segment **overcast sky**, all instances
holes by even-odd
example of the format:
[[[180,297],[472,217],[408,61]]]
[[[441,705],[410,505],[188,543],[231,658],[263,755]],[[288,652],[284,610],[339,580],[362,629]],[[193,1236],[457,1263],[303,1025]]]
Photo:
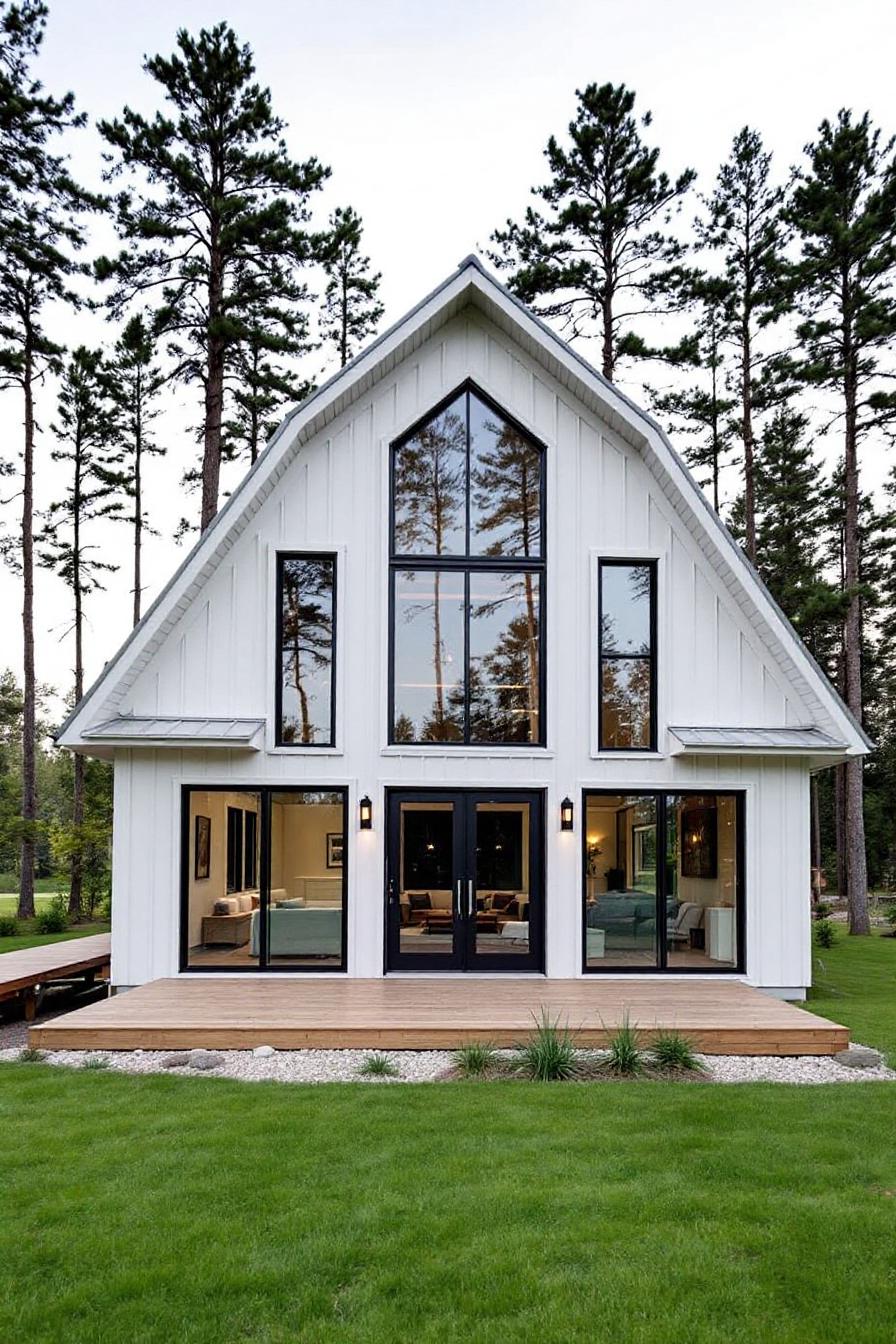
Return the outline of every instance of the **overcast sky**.
[[[485,247],[493,227],[524,209],[530,186],[544,179],[542,149],[551,132],[561,136],[575,109],[574,90],[590,82],[625,82],[638,93],[638,107],[654,111],[653,135],[670,175],[692,165],[706,191],[737,130],[748,122],[762,131],[782,171],[796,160],[821,118],[846,105],[869,112],[888,133],[896,132],[896,6],[889,0],[530,0],[366,0],[234,0],[227,6],[196,0],[50,0],[50,23],[38,75],[54,94],[71,88],[92,121],[117,114],[125,102],[150,114],[158,104],[155,85],[141,70],[143,55],[171,51],[178,26],[195,30],[225,17],[254,49],[259,80],[272,88],[274,110],[289,123],[288,144],[296,159],[314,154],[333,169],[317,205],[321,222],[335,205],[351,203],[365,219],[365,246],[382,275],[387,325],[399,317],[469,253]],[[190,392],[171,392],[164,434],[170,457],[150,464],[149,505],[164,535],[147,546],[147,605],[184,554],[169,534],[183,510],[175,484],[196,450],[184,428],[195,411]],[[37,597],[38,679],[63,693],[72,682],[67,593],[53,576],[39,575]],[[88,683],[129,631],[130,600],[126,567],[89,601],[86,655]],[[3,643],[0,664],[20,669],[18,585],[3,573],[0,578]],[[47,388],[40,404],[39,504],[53,498],[57,469],[50,462],[53,389]],[[83,179],[98,185],[99,140],[92,129],[71,138],[72,161]],[[4,456],[16,450],[22,412],[12,393],[0,397]],[[100,319],[83,318],[64,332],[67,339],[100,342],[110,334]],[[111,559],[124,548],[125,532],[101,535]],[[868,471],[879,480],[883,463],[874,460]]]

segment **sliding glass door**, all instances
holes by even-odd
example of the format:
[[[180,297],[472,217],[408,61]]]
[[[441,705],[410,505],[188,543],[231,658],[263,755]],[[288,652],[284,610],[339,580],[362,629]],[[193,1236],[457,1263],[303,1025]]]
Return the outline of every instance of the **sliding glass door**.
[[[346,862],[345,847],[347,790],[204,787],[183,790],[181,968],[202,971],[332,971],[345,969],[346,923]]]
[[[744,948],[742,875],[743,871],[744,803],[742,793],[644,792],[629,795],[596,790],[584,792],[584,847],[583,964],[586,972],[682,971],[703,972],[743,970]]]
[[[387,874],[387,968],[442,971],[485,970],[541,970],[543,965],[542,859],[543,827],[542,797],[538,793],[450,791],[394,792],[389,795]]]

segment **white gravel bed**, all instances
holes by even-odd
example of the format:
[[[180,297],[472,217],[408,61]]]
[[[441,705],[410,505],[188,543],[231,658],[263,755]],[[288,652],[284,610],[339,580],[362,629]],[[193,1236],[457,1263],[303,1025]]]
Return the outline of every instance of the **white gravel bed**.
[[[177,1075],[223,1077],[245,1082],[274,1081],[286,1083],[310,1083],[364,1081],[378,1084],[404,1082],[432,1082],[442,1077],[454,1061],[450,1051],[276,1050],[274,1051],[258,1055],[249,1050],[226,1050],[200,1053],[213,1055],[218,1062],[203,1068],[190,1066],[189,1051],[46,1051],[42,1057],[47,1064],[79,1068],[96,1066],[89,1061],[104,1060],[108,1070],[131,1073],[172,1073]],[[849,1068],[828,1057],[698,1056],[710,1082],[722,1083],[769,1082],[802,1085],[883,1081],[896,1081],[896,1072],[887,1068]],[[359,1068],[373,1054],[384,1055],[396,1071],[394,1076],[363,1076]],[[5,1031],[0,1044],[0,1061],[15,1061],[24,1041],[11,1041]],[[165,1062],[175,1055],[183,1056],[179,1067],[166,1067]]]

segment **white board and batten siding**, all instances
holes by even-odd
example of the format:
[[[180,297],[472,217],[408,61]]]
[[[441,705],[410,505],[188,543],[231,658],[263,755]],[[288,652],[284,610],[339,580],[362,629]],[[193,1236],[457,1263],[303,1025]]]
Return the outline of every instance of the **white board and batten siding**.
[[[577,976],[581,966],[581,790],[586,787],[743,789],[746,793],[746,979],[762,987],[799,987],[809,983],[808,771],[801,760],[669,754],[669,724],[802,725],[819,718],[770,651],[639,450],[625,441],[474,307],[458,314],[285,461],[280,478],[204,581],[195,586],[166,638],[121,697],[105,707],[112,714],[262,718],[268,723],[262,750],[118,748],[115,775],[113,975],[117,984],[134,985],[178,971],[180,790],[183,783],[350,785],[348,974],[378,977],[383,971],[384,789],[388,786],[502,786],[546,789],[546,971],[551,976]],[[547,445],[546,749],[388,747],[388,463],[390,442],[468,377]],[[337,740],[335,749],[274,749],[275,556],[281,550],[327,550],[338,554]],[[596,575],[599,556],[658,560],[658,754],[600,755],[597,749]],[[576,828],[572,835],[559,832],[559,801],[568,793],[576,802]],[[357,831],[357,798],[367,792],[375,802],[373,831]]]

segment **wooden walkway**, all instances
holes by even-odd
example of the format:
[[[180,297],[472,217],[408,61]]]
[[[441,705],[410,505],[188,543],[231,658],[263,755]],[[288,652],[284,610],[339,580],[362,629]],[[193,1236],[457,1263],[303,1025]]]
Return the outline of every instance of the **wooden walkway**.
[[[832,1054],[848,1045],[847,1029],[736,982],[513,978],[437,978],[335,979],[312,977],[248,979],[184,977],[155,981],[31,1028],[29,1042],[38,1048],[114,1049],[250,1048],[265,1043],[281,1048],[450,1048],[478,1038],[500,1045],[513,1045],[532,1030],[533,1018],[544,1011],[576,1031],[582,1045],[601,1045],[626,1014],[649,1038],[659,1027],[674,1028],[688,1035],[702,1052],[721,1054]]]
[[[108,933],[79,938],[70,939],[35,947],[0,954],[0,1001],[21,996],[24,1000],[26,1020],[32,1020],[36,1007],[38,987],[56,980],[82,979],[88,981],[98,975],[108,975],[110,959],[111,937]]]

